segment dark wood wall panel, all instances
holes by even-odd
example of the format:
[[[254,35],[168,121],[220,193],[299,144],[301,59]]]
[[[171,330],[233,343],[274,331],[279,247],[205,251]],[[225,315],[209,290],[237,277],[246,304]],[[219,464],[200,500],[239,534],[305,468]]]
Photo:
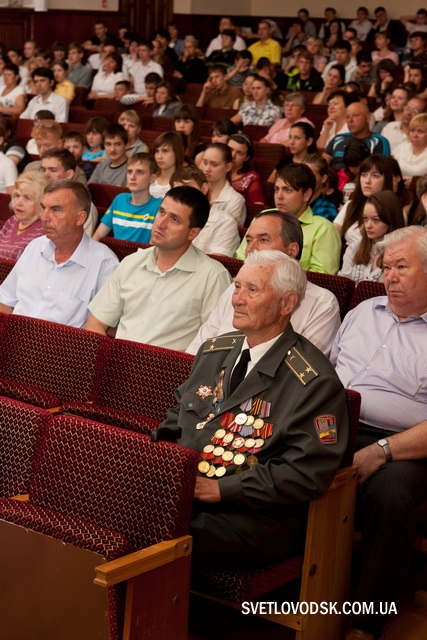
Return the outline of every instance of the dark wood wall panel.
[[[116,33],[120,23],[125,21],[126,15],[122,12],[70,11],[61,11],[49,10],[47,13],[41,13],[37,12],[33,14],[34,26],[34,38],[42,47],[49,47],[51,43],[57,40],[64,42],[67,44],[73,41],[83,41],[89,38],[93,32],[93,25],[96,19],[102,19],[106,21],[112,33]]]
[[[22,46],[22,43],[27,39],[31,39],[31,23],[34,12],[4,9],[0,9],[0,41],[6,45],[6,48]]]

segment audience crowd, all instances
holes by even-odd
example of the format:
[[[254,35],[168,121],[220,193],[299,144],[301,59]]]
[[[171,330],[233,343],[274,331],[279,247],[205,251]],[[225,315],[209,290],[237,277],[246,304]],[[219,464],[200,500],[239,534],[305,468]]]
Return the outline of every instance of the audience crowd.
[[[427,9],[420,8],[415,15],[390,18],[382,6],[372,14],[361,5],[354,20],[344,22],[330,6],[318,31],[305,8],[298,12],[284,37],[273,19],[260,19],[255,34],[227,17],[220,18],[218,34],[203,52],[194,33],[181,33],[175,22],[146,41],[125,24],[114,35],[103,20],[96,21],[93,35],[83,42],[53,43],[47,51],[31,39],[18,49],[0,47],[0,193],[11,195],[11,215],[0,231],[0,258],[18,261],[0,288],[0,311],[43,318],[103,333],[117,330],[117,337],[195,353],[208,338],[233,330],[231,301],[233,288],[228,270],[207,255],[244,259],[253,250],[276,249],[298,260],[305,270],[388,284],[391,269],[409,269],[406,256],[396,268],[394,244],[386,239],[391,232],[398,246],[417,243],[427,223]],[[357,313],[341,327],[336,297],[310,285],[296,314],[294,328],[314,342],[327,357],[331,350],[341,381],[351,381],[339,344],[352,331],[381,332],[368,324],[356,330]],[[153,246],[119,263],[98,241],[107,236]],[[111,184],[121,188],[100,216],[86,186]],[[377,638],[382,624],[363,619],[353,622],[361,639]],[[401,312],[400,319],[427,322],[427,308],[414,306],[417,317]],[[368,318],[373,322],[388,299],[381,299]],[[391,299],[390,316],[400,305]],[[365,475],[367,462],[358,456]],[[385,465],[392,455],[385,447]],[[365,419],[371,431],[378,425]],[[411,293],[403,285],[401,297]]]

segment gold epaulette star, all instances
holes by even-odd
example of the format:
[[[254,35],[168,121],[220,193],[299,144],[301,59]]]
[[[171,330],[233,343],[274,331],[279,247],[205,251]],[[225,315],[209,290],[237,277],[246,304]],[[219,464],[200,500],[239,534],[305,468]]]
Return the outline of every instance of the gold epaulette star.
[[[313,379],[319,375],[318,373],[295,347],[291,347],[286,356],[284,362],[304,386]]]
[[[234,348],[243,337],[244,339],[244,334],[235,334],[231,335],[227,335],[211,338],[207,340],[203,346],[202,353],[207,353],[219,351],[224,350],[230,350]]]

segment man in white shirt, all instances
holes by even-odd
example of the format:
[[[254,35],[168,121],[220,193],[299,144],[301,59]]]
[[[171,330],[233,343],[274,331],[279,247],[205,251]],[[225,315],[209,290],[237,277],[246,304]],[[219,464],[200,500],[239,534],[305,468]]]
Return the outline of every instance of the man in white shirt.
[[[368,19],[369,13],[368,8],[362,6],[357,9],[357,18],[350,23],[349,27],[353,28],[357,31],[357,36],[363,43],[366,39],[373,26],[372,22]]]
[[[295,331],[302,334],[328,356],[337,331],[340,325],[340,315],[338,302],[331,292],[308,282],[305,296],[302,300],[300,306],[294,313],[292,317],[292,325]],[[271,210],[262,213],[255,217],[248,229],[246,255],[255,250],[275,249],[283,252],[293,258],[299,258],[303,247],[303,237],[301,227],[297,217],[292,214],[279,212],[278,210]],[[231,302],[234,287],[233,283],[222,295],[207,321],[203,324],[195,338],[187,349],[189,353],[195,354],[202,343],[209,338],[214,337],[233,330],[233,308]]]
[[[206,58],[214,51],[222,48],[222,44],[221,35],[223,31],[229,29],[236,30],[233,20],[229,17],[222,17],[219,23],[219,35],[213,39],[211,41],[207,49],[205,54]],[[244,39],[240,36],[236,34],[236,39],[233,45],[233,48],[238,51],[246,50],[246,43]]]
[[[325,81],[331,67],[340,64],[344,66],[345,70],[345,83],[350,82],[353,74],[357,68],[357,64],[356,60],[351,58],[351,45],[349,41],[343,40],[338,40],[333,48],[335,55],[335,59],[327,64],[322,74],[323,81]]]
[[[134,93],[145,96],[146,95],[145,84],[145,79],[148,74],[153,72],[158,73],[162,79],[164,75],[163,67],[159,64],[153,61],[151,57],[152,55],[153,46],[151,42],[147,41],[140,41],[138,44],[138,53],[139,61],[133,65],[130,78],[134,86]]]
[[[36,113],[40,110],[48,110],[52,112],[57,122],[68,122],[69,103],[64,98],[53,91],[55,82],[52,70],[46,67],[38,67],[33,71],[31,75],[37,95],[31,99],[26,108],[19,117],[25,119],[34,119]]]
[[[0,287],[0,312],[8,314],[12,313],[47,320],[80,328],[84,326],[88,316],[87,305],[114,270],[118,263],[117,258],[109,248],[91,239],[84,231],[84,225],[90,209],[91,200],[87,187],[73,180],[60,180],[47,185],[41,203],[44,235],[29,243],[9,275]]]

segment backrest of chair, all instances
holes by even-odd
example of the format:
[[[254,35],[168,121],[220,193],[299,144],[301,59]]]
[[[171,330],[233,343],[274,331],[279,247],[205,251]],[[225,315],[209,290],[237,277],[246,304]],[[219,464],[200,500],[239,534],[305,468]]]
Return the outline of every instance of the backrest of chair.
[[[348,310],[351,298],[355,288],[355,281],[345,277],[329,274],[307,271],[307,277],[309,281],[315,284],[331,291],[337,298],[340,310],[341,319],[344,317]]]
[[[109,339],[98,334],[42,320],[16,315],[9,315],[0,336],[0,377],[40,389],[56,396],[63,402],[77,400],[84,401],[91,400],[95,380],[109,345]]]
[[[153,116],[151,120],[151,129],[162,132],[169,132],[174,130],[174,120],[172,117],[158,116]]]
[[[222,264],[229,272],[232,278],[235,278],[243,264],[243,261],[234,258],[230,258],[225,256],[213,254],[209,256]]]
[[[50,419],[49,412],[8,398],[0,397],[0,497],[10,497],[20,494],[28,493],[29,489],[31,471],[34,463],[37,445],[44,429]]]
[[[357,434],[359,423],[359,419],[361,403],[361,397],[360,393],[346,388],[345,392],[349,422],[349,437],[347,446],[343,461],[341,465],[343,467],[352,465],[356,444]]]
[[[244,225],[245,227],[249,227],[254,217],[260,213],[262,211],[268,208],[270,208],[263,204],[250,204],[246,203],[246,216]]]
[[[8,259],[4,258],[0,258],[0,284],[2,283],[9,274],[13,267],[15,266],[16,262],[13,260]]]
[[[386,295],[385,287],[382,282],[368,281],[361,281],[356,286],[350,301],[348,310],[355,308],[359,303],[370,298],[378,296],[382,296]]]
[[[10,194],[5,193],[1,193],[0,196],[0,220],[5,221],[7,221],[13,214],[11,209],[10,208],[11,197]]]
[[[30,489],[30,501],[36,505],[46,507],[126,535],[135,550],[188,533],[194,490],[198,456],[195,452],[180,446],[166,442],[152,443],[147,436],[75,417],[63,415],[52,418],[43,436],[34,468]]]
[[[146,249],[151,245],[136,242],[118,239],[110,236],[107,236],[103,238],[102,237],[101,242],[110,248],[116,255],[120,261],[125,257],[135,252],[139,249]]]
[[[88,187],[91,194],[92,200],[95,206],[105,207],[109,207],[114,199],[117,195],[123,192],[128,192],[127,188],[119,186],[95,183],[90,183]]]
[[[111,344],[104,368],[98,379],[95,394],[95,400],[98,404],[146,416],[159,421],[164,421],[168,408],[176,406],[175,389],[187,380],[192,366],[193,356],[180,352],[126,340],[115,339]]]

